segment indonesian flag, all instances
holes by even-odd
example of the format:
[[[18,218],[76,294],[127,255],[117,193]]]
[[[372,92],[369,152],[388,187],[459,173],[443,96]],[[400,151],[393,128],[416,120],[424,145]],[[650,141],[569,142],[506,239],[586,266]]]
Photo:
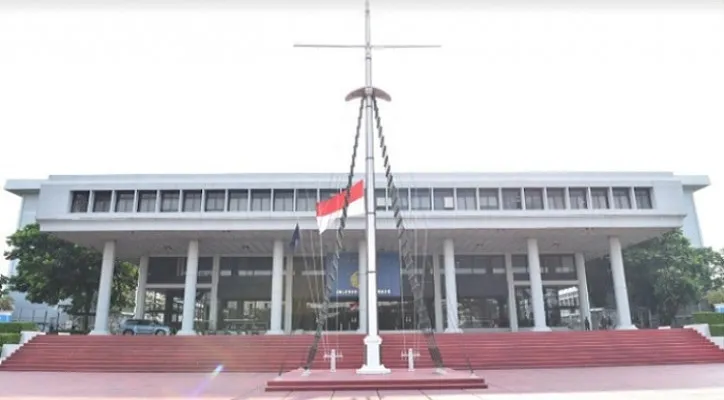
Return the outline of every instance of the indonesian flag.
[[[316,215],[318,227],[320,234],[329,228],[330,224],[342,216],[344,206],[346,189],[326,200],[319,202],[316,207]],[[364,201],[364,184],[361,179],[350,188],[349,197],[349,203],[347,211],[347,216],[352,216],[364,214],[365,210]]]

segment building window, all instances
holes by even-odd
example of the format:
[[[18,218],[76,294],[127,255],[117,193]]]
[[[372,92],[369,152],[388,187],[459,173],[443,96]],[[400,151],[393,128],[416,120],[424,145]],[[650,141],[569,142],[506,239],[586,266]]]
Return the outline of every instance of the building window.
[[[317,189],[297,189],[296,211],[316,211],[317,195]]]
[[[570,255],[540,255],[541,270],[545,270],[549,273],[564,274],[569,274],[575,272],[574,258]]]
[[[274,198],[273,211],[290,211],[290,212],[294,210],[294,190],[290,190],[274,189]]]
[[[202,190],[183,190],[183,212],[200,212],[202,203]]]
[[[431,210],[431,193],[430,189],[418,188],[412,188],[411,191],[411,206],[412,210]]]
[[[526,209],[531,210],[543,210],[543,193],[542,189],[534,188],[524,188],[525,199]]]
[[[502,189],[503,205],[503,209],[508,210],[518,210],[522,209],[521,193],[521,189]]]
[[[229,190],[228,195],[228,210],[235,212],[244,212],[248,211],[249,207],[248,190],[237,189],[235,190]]]
[[[455,210],[454,189],[434,189],[433,193],[434,203],[434,210]]]
[[[547,188],[547,195],[548,209],[566,209],[565,198],[565,188]]]
[[[630,188],[613,188],[612,191],[614,206],[617,209],[631,209],[630,192]]]
[[[320,201],[328,200],[330,198],[336,195],[341,192],[341,190],[329,189],[320,189],[319,194],[320,192]]]
[[[477,210],[477,201],[476,189],[469,188],[471,189],[456,189],[457,193],[457,209],[462,210]]]
[[[375,189],[375,207],[377,211],[385,211],[387,210],[388,202],[386,193],[386,189],[382,188],[383,189]]]
[[[155,212],[156,208],[157,192],[155,191],[139,191],[138,194],[139,198],[137,212]]]
[[[405,188],[398,188],[398,202],[400,209],[405,211],[410,209],[409,193],[409,189]],[[390,193],[390,208],[392,208],[393,202],[394,194]]]
[[[179,212],[180,192],[177,190],[167,190],[165,191],[161,191],[161,205],[160,212]]]
[[[636,204],[638,209],[653,209],[652,205],[651,188],[635,188],[634,191],[636,200]]]
[[[528,255],[512,255],[512,268],[514,273],[528,273]]]
[[[256,189],[251,191],[251,211],[271,211],[271,190]]]
[[[487,210],[498,210],[499,208],[498,189],[479,189],[479,197],[480,209]]]
[[[591,188],[591,200],[593,209],[609,209],[610,207],[608,193],[608,188]]]
[[[111,208],[111,203],[112,191],[94,191],[93,196],[93,212],[110,212]]]
[[[216,211],[224,211],[226,193],[225,190],[208,190],[204,193],[206,194],[205,203],[205,211],[213,212]]]
[[[115,208],[114,207],[115,212],[133,212],[134,204],[134,199],[135,195],[134,191],[116,191]]]
[[[90,195],[90,191],[72,191],[71,194],[71,213],[84,213],[88,212],[89,201]]]
[[[588,209],[587,194],[587,188],[569,188],[569,193],[570,205],[571,209]]]

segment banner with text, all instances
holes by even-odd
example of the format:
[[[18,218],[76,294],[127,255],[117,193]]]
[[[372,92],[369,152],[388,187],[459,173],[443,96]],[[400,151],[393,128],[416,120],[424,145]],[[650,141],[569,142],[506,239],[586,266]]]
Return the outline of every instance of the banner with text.
[[[400,270],[400,261],[398,253],[377,253],[377,288],[378,296],[384,298],[399,297],[401,289]],[[348,298],[358,298],[359,294],[359,259],[357,253],[342,253],[339,260],[337,280],[333,287],[332,296]],[[326,259],[325,264],[325,269],[330,267],[333,255],[329,255]]]

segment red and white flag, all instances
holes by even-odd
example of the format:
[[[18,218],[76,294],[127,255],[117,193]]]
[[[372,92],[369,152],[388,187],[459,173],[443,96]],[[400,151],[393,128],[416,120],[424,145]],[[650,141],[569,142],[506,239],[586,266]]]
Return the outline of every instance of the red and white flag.
[[[320,234],[329,228],[330,224],[342,216],[344,206],[346,189],[326,200],[321,201],[317,204],[316,213],[317,222]],[[347,212],[348,216],[362,215],[365,211],[364,198],[364,182],[361,180],[351,186],[349,193],[349,202]]]

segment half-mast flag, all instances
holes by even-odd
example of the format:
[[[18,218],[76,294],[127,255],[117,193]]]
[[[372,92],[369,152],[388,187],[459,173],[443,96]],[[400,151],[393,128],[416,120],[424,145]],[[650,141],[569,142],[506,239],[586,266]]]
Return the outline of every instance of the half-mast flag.
[[[337,194],[326,200],[317,203],[316,212],[317,222],[320,234],[329,228],[330,224],[342,216],[344,206],[346,190],[342,190]],[[352,185],[349,192],[349,202],[347,212],[348,216],[362,215],[365,211],[364,200],[364,182],[361,180]]]

